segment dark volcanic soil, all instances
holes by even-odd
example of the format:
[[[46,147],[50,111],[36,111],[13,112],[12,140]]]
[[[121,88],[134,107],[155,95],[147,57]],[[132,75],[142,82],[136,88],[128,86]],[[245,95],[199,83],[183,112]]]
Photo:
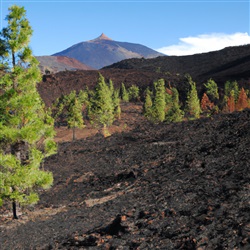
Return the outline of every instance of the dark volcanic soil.
[[[250,109],[241,112],[175,124],[168,124],[153,125],[146,122],[135,124],[132,131],[114,134],[106,139],[100,134],[73,142],[66,142],[59,144],[58,154],[50,157],[44,167],[54,172],[54,186],[48,191],[41,193],[41,199],[39,204],[22,212],[19,221],[12,221],[6,210],[0,217],[0,249],[7,249],[200,249],[250,249],[250,176],[249,172],[250,124]],[[140,115],[136,109],[125,115],[134,117]]]
[[[37,87],[40,94],[43,100],[47,106],[50,106],[56,99],[62,95],[67,95],[73,90],[79,91],[84,90],[88,87],[90,89],[94,88],[98,80],[100,72],[104,76],[107,83],[111,80],[116,88],[120,87],[123,82],[127,88],[128,87],[134,84],[140,88],[141,94],[148,86],[153,85],[154,81],[156,81],[162,78],[166,83],[166,87],[170,83],[176,85],[177,83],[180,92],[187,89],[187,84],[183,83],[183,76],[171,76],[164,73],[158,73],[154,71],[131,70],[123,69],[108,69],[104,70],[88,70],[68,71],[64,71],[49,75],[43,75],[43,81],[39,83]]]

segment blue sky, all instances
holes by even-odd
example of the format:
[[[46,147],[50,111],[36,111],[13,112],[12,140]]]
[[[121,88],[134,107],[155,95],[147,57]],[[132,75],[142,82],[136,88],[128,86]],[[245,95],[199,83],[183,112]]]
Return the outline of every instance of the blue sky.
[[[8,7],[14,4],[24,6],[27,12],[27,16],[34,31],[31,42],[31,46],[35,55],[50,55],[65,49],[77,43],[93,39],[104,33],[113,40],[135,43],[139,43],[169,55],[184,55],[216,50],[220,49],[224,47],[250,43],[249,0],[230,0],[226,1],[214,0],[181,0],[183,1],[154,0],[150,1],[146,0],[115,0],[86,0],[60,1],[56,0],[52,1],[43,0],[23,1],[16,1],[0,0],[0,28],[6,26],[5,18],[8,13]]]

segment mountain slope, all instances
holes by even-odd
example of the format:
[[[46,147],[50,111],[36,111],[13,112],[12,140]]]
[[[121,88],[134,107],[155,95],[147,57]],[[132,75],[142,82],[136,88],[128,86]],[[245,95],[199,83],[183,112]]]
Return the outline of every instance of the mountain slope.
[[[236,112],[232,114],[218,115],[213,119],[209,118],[186,122],[154,125],[142,119],[141,109],[136,109],[132,105],[122,117],[129,121],[128,126],[133,122],[133,130],[121,133],[117,133],[105,138],[100,134],[71,142],[60,143],[57,154],[47,158],[43,165],[45,169],[53,172],[54,184],[52,188],[41,193],[40,201],[37,205],[23,209],[18,222],[11,219],[10,210],[0,211],[0,226],[1,250],[18,249],[89,249],[93,250],[114,249],[166,249],[171,250],[226,249],[245,250],[249,249],[250,218],[249,207],[250,191],[249,150],[250,132],[249,127],[250,111]]]
[[[123,82],[127,88],[134,84],[138,86],[142,93],[146,87],[151,85],[158,79],[164,79],[166,83],[178,88],[181,101],[185,100],[188,87],[188,84],[185,78],[185,73],[189,73],[197,84],[197,89],[199,93],[204,93],[204,83],[210,78],[214,79],[222,90],[226,81],[237,81],[240,87],[244,87],[245,89],[249,89],[250,79],[250,45],[245,46],[238,46],[226,48],[222,50],[213,52],[188,56],[170,56],[160,57],[153,59],[135,59],[124,60],[120,62],[104,68],[98,71],[96,70],[88,71],[88,70],[73,72],[62,72],[52,75],[47,75],[43,77],[43,81],[38,84],[38,90],[44,101],[49,106],[59,97],[63,94],[69,94],[72,89],[78,91],[87,87],[91,89],[95,87],[100,72],[104,76],[107,82],[112,79],[114,86],[119,88]]]
[[[103,67],[125,59],[132,58],[141,58],[143,57],[148,58],[152,58],[163,55],[162,54],[147,47],[143,45],[125,42],[121,42],[115,41],[109,38],[104,34],[103,34],[96,39],[76,44],[60,52],[53,54],[59,56],[67,56],[76,59],[85,64],[89,65],[95,69],[99,69]]]
[[[119,62],[109,66],[105,67],[105,69],[109,69],[113,68],[120,69],[132,69],[163,72],[170,74],[181,74],[183,75],[187,73],[191,75],[196,81],[204,81],[212,77],[219,82],[226,80],[233,80],[250,79],[250,45],[245,45],[241,46],[228,47],[224,49],[217,51],[186,56],[164,56],[156,58],[150,59],[130,59]]]
[[[36,58],[40,63],[39,67],[43,74],[49,71],[51,74],[52,72],[55,73],[60,71],[69,70],[93,70],[93,68],[89,66],[84,64],[73,58],[71,58],[64,56],[37,56]]]

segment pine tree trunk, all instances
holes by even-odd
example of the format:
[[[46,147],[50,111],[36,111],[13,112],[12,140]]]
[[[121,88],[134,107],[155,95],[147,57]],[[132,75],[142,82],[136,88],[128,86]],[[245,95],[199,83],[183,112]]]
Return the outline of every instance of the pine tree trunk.
[[[13,50],[12,51],[12,64],[14,69],[16,65],[15,58],[15,54]],[[13,84],[13,88],[15,91],[16,87],[16,82],[15,77],[14,75]]]
[[[23,164],[25,160],[24,153],[22,153],[25,149],[25,143],[23,142],[18,142],[13,145],[11,145],[11,154],[15,155],[17,160],[18,160]],[[17,214],[16,207],[16,203],[15,199],[12,203],[13,217],[13,219],[18,219]],[[15,189],[13,186],[13,191],[15,191]]]
[[[16,202],[14,201],[12,202],[13,214],[13,219],[18,219],[16,211]]]
[[[74,126],[72,130],[73,130],[73,140],[74,142],[76,138],[75,131],[76,128]]]

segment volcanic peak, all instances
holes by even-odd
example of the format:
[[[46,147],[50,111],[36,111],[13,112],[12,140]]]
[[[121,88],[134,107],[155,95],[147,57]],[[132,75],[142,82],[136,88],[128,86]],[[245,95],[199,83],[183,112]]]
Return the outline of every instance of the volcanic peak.
[[[96,38],[92,40],[90,40],[91,42],[94,41],[107,40],[113,41],[112,40],[112,39],[107,36],[103,33],[101,35]]]

